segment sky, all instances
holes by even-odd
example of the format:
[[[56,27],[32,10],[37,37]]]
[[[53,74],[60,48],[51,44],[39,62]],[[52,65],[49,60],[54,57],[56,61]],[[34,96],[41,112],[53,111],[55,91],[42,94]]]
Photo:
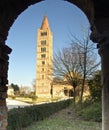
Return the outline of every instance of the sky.
[[[46,0],[31,6],[19,15],[18,17],[11,28],[7,39],[6,44],[13,49],[12,53],[10,55],[8,76],[9,84],[13,83],[16,84],[20,86],[27,86],[32,87],[32,83],[35,78],[36,78],[36,56],[37,36],[37,30],[41,27],[42,21],[45,15],[48,17],[49,24],[52,32],[53,32],[53,51],[54,53],[61,49],[65,47],[68,47],[71,42],[70,39],[71,34],[72,34],[80,39],[83,37],[83,33],[82,28],[85,27],[89,27],[89,23],[86,16],[84,14],[79,8],[72,4],[68,2],[61,0]]]

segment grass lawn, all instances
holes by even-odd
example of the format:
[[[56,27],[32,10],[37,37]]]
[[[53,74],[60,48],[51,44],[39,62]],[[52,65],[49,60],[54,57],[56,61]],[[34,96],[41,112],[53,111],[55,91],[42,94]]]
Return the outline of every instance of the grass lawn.
[[[77,118],[73,110],[71,109],[73,108],[68,108],[66,109],[59,111],[61,112],[56,113],[53,115],[52,115],[48,118],[42,121],[36,122],[38,123],[33,123],[32,125],[27,128],[23,129],[24,130],[102,130],[101,125],[101,123],[94,122],[84,121],[80,118]]]
[[[16,97],[16,100],[22,101],[27,103],[34,104],[46,102],[57,101],[62,98],[57,97],[52,98],[54,99],[48,98],[40,98],[42,97],[37,98],[37,100],[36,101],[32,101],[32,98],[28,98],[20,97]]]

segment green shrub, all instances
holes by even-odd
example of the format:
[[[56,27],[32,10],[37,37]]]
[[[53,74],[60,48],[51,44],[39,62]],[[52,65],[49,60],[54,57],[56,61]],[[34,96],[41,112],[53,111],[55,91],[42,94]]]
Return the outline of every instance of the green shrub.
[[[8,98],[13,99],[13,100],[17,98],[16,97],[15,95],[8,95]]]
[[[32,101],[37,101],[37,99],[38,97],[34,95],[32,97],[31,95]]]
[[[79,112],[77,109],[77,114],[83,118],[84,120],[91,121],[101,122],[102,120],[102,107],[101,102],[89,102],[91,103],[85,102],[82,107],[81,110],[79,108]]]
[[[15,95],[13,96],[12,97],[13,100],[17,98],[16,97]]]
[[[102,95],[102,91],[101,78],[101,71],[97,71],[93,78],[91,80],[90,79],[88,83],[91,96],[94,101],[101,101]]]
[[[69,106],[72,102],[72,100],[68,99],[70,100],[68,100],[52,103],[43,104],[39,105],[35,105],[23,108],[17,108],[13,109],[8,112],[8,125],[7,130],[20,130],[25,127],[29,126],[32,122],[36,122],[37,121],[42,120],[47,117],[48,117],[52,114],[60,110]]]

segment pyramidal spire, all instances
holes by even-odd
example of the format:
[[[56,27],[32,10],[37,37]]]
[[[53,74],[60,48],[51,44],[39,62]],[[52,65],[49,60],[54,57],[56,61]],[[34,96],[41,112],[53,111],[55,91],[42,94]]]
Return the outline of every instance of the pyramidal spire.
[[[42,21],[41,29],[45,29],[50,28],[49,25],[47,16],[44,16],[43,23]]]

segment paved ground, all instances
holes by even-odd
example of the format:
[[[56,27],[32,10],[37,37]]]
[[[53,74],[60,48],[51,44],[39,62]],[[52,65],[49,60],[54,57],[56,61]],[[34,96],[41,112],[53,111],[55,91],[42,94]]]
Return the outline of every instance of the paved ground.
[[[13,109],[11,108],[16,108],[21,107],[30,106],[30,104],[20,101],[10,99],[6,99],[8,110]],[[37,106],[39,104],[43,104],[44,102],[40,103],[37,103]],[[60,99],[63,100],[69,99],[67,98],[62,98],[64,99]]]
[[[29,106],[30,104],[19,101],[7,99],[6,98],[8,110],[9,109],[21,107]]]

